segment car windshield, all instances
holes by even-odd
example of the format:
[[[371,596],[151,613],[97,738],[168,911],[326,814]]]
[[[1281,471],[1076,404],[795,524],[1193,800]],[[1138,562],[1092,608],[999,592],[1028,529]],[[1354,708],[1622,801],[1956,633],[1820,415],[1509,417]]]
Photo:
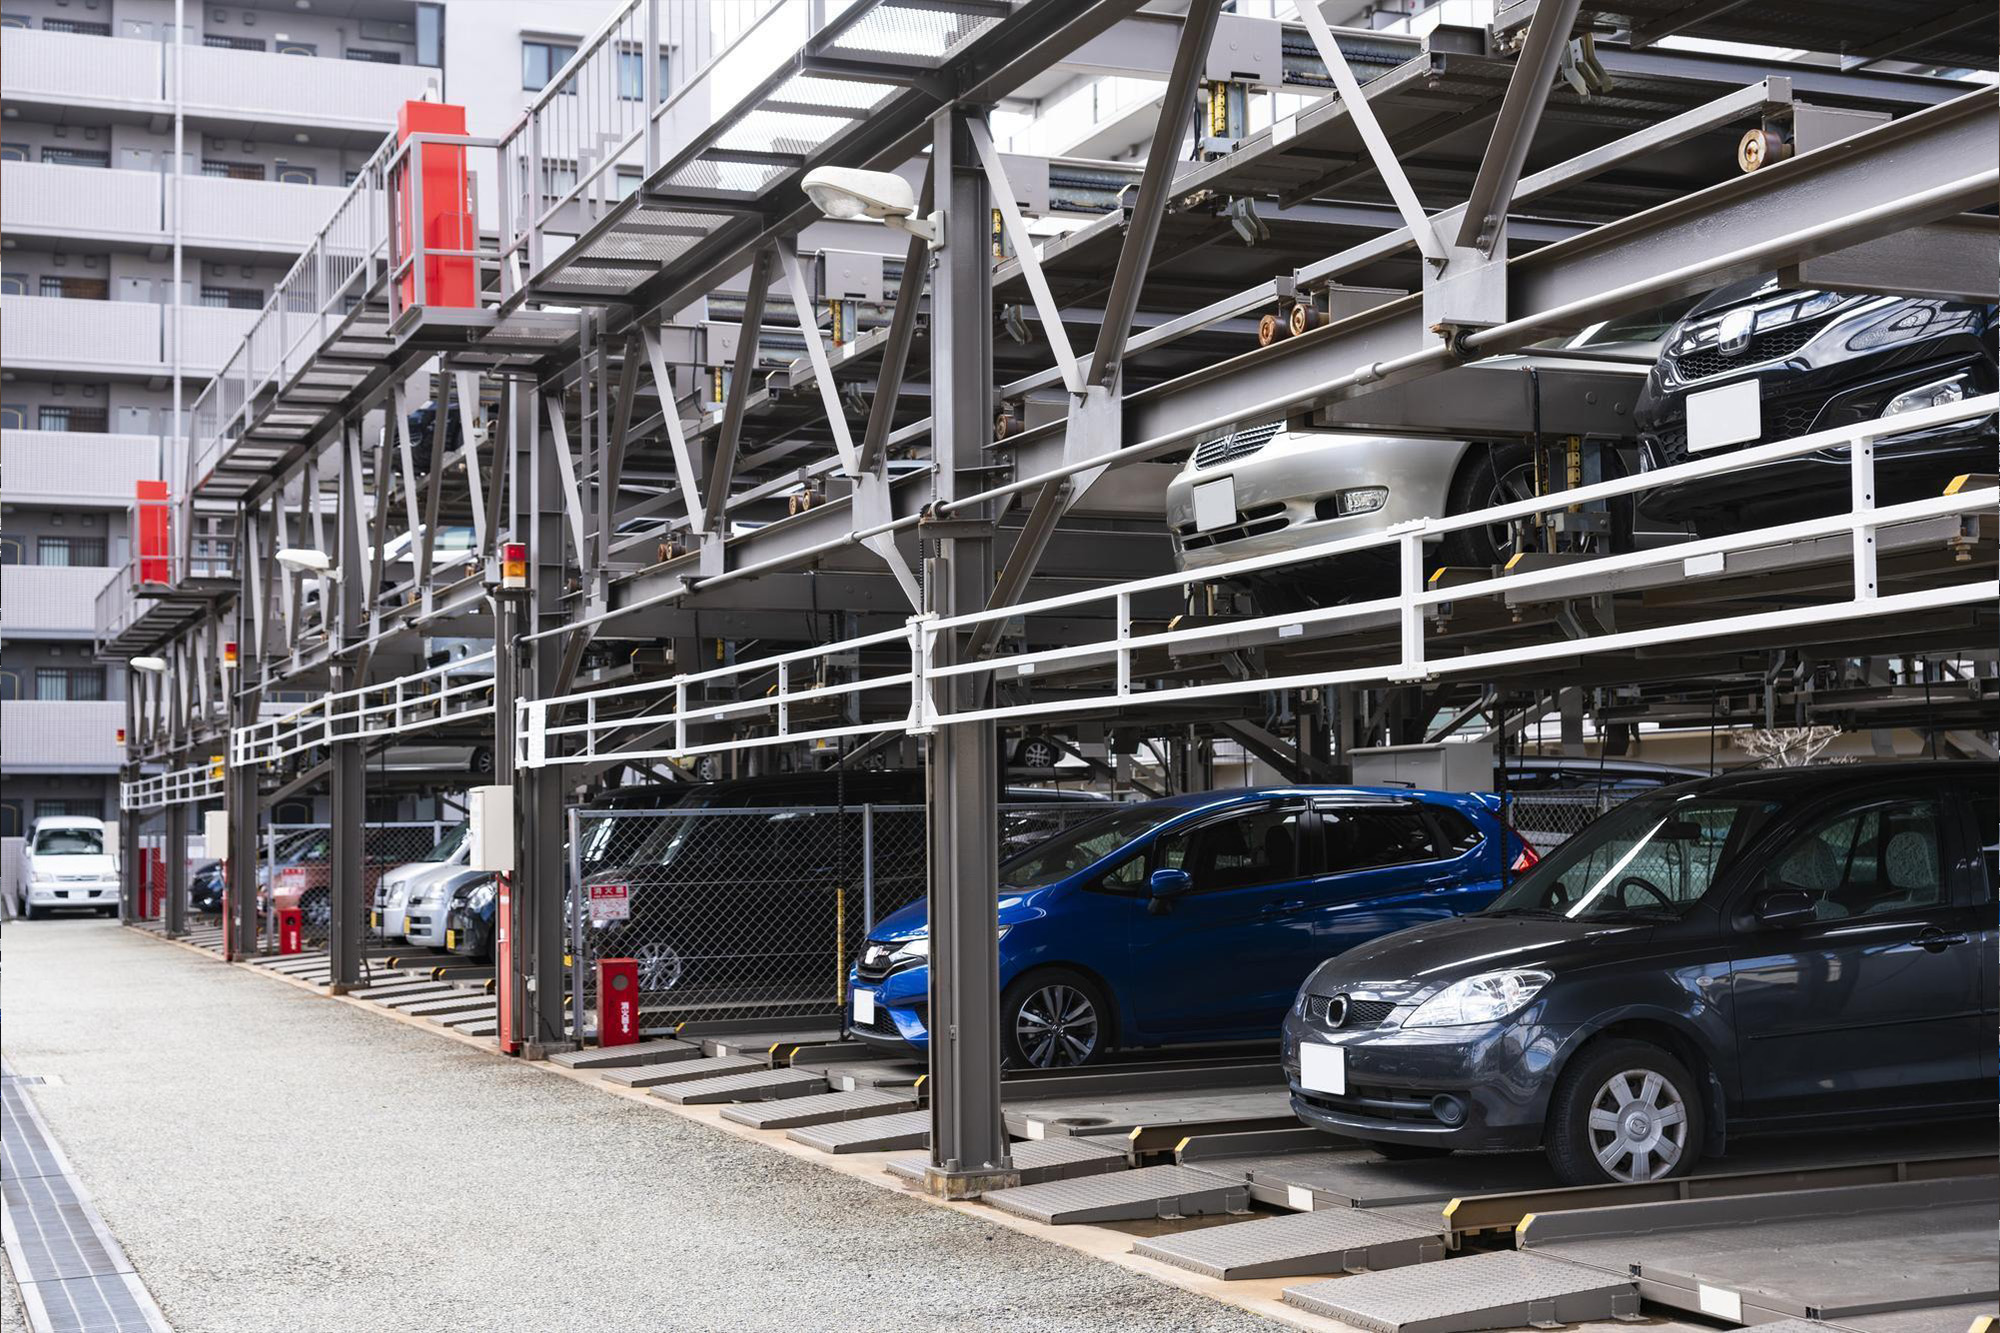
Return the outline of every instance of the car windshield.
[[[1554,916],[1575,920],[1626,918],[1674,919],[1686,914],[1713,886],[1732,855],[1770,817],[1774,803],[1690,794],[1640,797],[1612,811],[1560,845],[1490,905],[1486,912]]]
[[[59,828],[41,831],[37,836],[34,849],[36,855],[43,856],[78,855],[97,855],[103,853],[103,836],[99,830],[86,828]]]
[[[1042,887],[1095,863],[1185,812],[1177,806],[1143,806],[1113,812],[1042,841],[1000,867],[999,878],[1003,886],[1022,889]]]
[[[444,862],[449,860],[456,854],[468,835],[469,825],[462,822],[453,826],[437,844],[421,859],[427,862]]]

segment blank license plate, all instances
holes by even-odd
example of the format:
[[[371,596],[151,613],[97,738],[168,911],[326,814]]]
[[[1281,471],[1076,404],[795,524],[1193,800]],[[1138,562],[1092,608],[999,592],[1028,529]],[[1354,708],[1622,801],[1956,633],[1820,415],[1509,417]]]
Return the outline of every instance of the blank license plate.
[[[1309,1091],[1346,1095],[1344,1047],[1313,1043],[1302,1043],[1300,1049],[1302,1086]]]
[[[853,1012],[854,1022],[858,1025],[872,1024],[875,1020],[876,996],[873,992],[858,989],[853,992]]]
[[[1194,488],[1192,494],[1196,529],[1202,533],[1235,524],[1237,511],[1232,477],[1224,477],[1216,480],[1202,483]]]
[[[1760,381],[1753,378],[1688,395],[1686,412],[1688,450],[1695,452],[1758,440],[1762,434]]]

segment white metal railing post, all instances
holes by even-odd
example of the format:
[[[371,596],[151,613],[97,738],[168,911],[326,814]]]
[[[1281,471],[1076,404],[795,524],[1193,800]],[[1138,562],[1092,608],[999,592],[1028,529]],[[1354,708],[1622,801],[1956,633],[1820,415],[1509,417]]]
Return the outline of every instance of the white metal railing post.
[[[643,180],[650,180],[659,168],[658,126],[655,117],[662,91],[659,85],[660,45],[659,0],[645,0],[645,36],[642,58],[644,65],[642,76],[644,107],[642,133]]]
[[[685,753],[688,747],[688,731],[686,714],[688,705],[688,682],[684,675],[675,678],[673,685],[674,690],[675,748],[676,753]]]
[[[1399,583],[1401,638],[1401,658],[1396,678],[1407,680],[1420,678],[1425,674],[1424,659],[1423,607],[1418,598],[1423,590],[1423,535],[1428,525],[1426,520],[1418,519],[1391,529],[1399,533]]]
[[[1852,546],[1854,599],[1858,601],[1875,598],[1878,592],[1876,529],[1872,520],[1875,507],[1875,441],[1873,435],[1856,436],[1850,447]]]
[[[594,696],[586,700],[586,723],[584,735],[584,755],[589,756],[596,754],[595,746],[597,723],[597,700]]]
[[[790,661],[779,661],[777,671],[777,723],[779,736],[788,736],[790,732]]]
[[[1129,593],[1121,592],[1115,598],[1114,628],[1116,639],[1116,670],[1115,695],[1122,700],[1130,695],[1132,679],[1130,638],[1131,624],[1131,601]]]

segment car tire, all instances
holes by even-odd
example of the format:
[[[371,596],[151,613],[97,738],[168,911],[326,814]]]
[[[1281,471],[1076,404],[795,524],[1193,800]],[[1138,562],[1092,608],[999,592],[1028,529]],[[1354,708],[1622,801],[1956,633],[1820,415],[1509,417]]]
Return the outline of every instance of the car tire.
[[[1562,1072],[1553,1095],[1544,1148],[1561,1183],[1572,1186],[1668,1179],[1688,1174],[1700,1156],[1704,1127],[1701,1087],[1686,1065],[1664,1049],[1639,1041],[1609,1039],[1587,1048]]]
[[[1376,1142],[1368,1145],[1377,1155],[1389,1161],[1414,1161],[1433,1160],[1451,1156],[1454,1150],[1447,1146],[1381,1142]]]
[[[1044,968],[1016,979],[1003,993],[1000,1012],[1003,1061],[1010,1068],[1074,1068],[1099,1062],[1105,1054],[1111,1033],[1111,1011],[1102,987],[1091,978],[1068,968]]]
[[[1447,494],[1446,515],[1450,517],[1534,497],[1535,446],[1524,440],[1472,446],[1460,461]],[[1503,566],[1532,540],[1534,528],[1527,520],[1520,520],[1503,530],[1485,526],[1449,532],[1438,545],[1438,563],[1454,567],[1487,568]],[[1628,497],[1612,502],[1611,548],[1626,545],[1633,526],[1632,503]],[[1623,477],[1626,469],[1614,450],[1605,452],[1609,478]]]
[[[1012,759],[1014,767],[1030,769],[1053,769],[1064,755],[1062,749],[1053,741],[1045,737],[1032,736],[1024,738],[1017,743]]]
[[[19,899],[20,915],[23,920],[32,921],[38,918],[39,908],[23,896]]]

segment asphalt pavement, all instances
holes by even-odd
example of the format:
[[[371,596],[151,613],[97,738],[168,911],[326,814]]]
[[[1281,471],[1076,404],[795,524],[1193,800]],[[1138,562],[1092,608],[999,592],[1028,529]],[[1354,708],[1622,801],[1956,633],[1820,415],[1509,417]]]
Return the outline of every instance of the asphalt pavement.
[[[58,1077],[32,1089],[36,1104],[172,1325],[178,1330],[785,1330],[1254,1330],[1276,1325],[1060,1247],[838,1174],[757,1145],[96,920],[9,922],[0,988],[7,1060],[17,1073]]]

